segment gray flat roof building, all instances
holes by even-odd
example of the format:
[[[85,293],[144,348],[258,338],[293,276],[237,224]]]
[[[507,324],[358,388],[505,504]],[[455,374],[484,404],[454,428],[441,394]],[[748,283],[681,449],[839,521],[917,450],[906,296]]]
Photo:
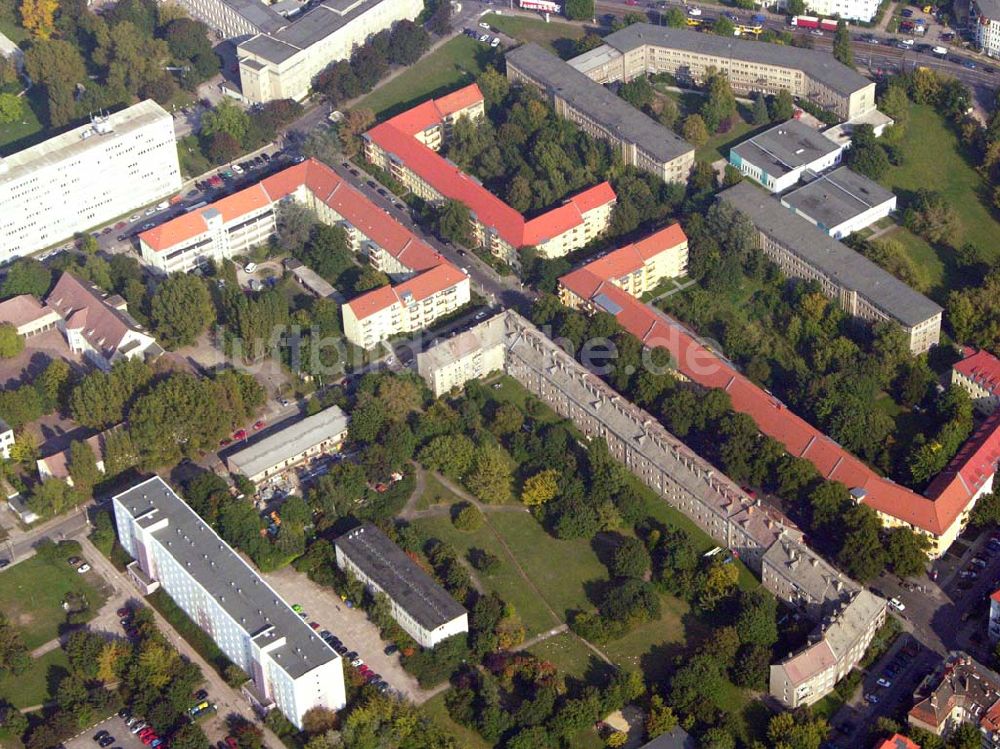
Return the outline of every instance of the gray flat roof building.
[[[304,456],[331,442],[336,442],[348,430],[349,418],[338,406],[333,406],[283,428],[243,449],[229,455],[226,460],[228,470],[232,473],[240,473],[254,481],[296,463]]]
[[[558,97],[606,130],[627,142],[634,144],[660,162],[666,163],[693,151],[693,147],[674,132],[653,120],[577,69],[533,43],[528,43],[506,53],[507,66],[514,66],[543,89],[549,97]]]
[[[771,128],[733,147],[730,152],[742,160],[761,168],[768,174],[776,177],[787,174],[811,165],[841,150],[842,146],[838,145],[826,137],[819,131],[795,119],[790,119]]]
[[[895,207],[896,195],[891,191],[846,167],[840,167],[782,196],[780,202],[784,206],[807,218],[818,226],[827,230],[849,224],[875,207],[891,204]]]
[[[467,611],[441,586],[379,529],[371,523],[365,523],[336,539],[334,544],[338,552],[338,565],[342,567],[341,554],[345,558],[364,581],[385,593],[394,606],[415,622],[419,630],[430,633],[459,621],[463,624],[460,631],[467,631]],[[413,634],[406,621],[400,621],[401,625]]]
[[[280,16],[282,23],[278,28],[257,36],[239,45],[239,51],[251,52],[275,64],[283,62],[298,52],[325,39],[362,13],[386,0],[324,0],[320,4],[309,10],[292,23]]]
[[[859,253],[834,239],[805,219],[795,215],[774,198],[748,182],[742,182],[720,193],[719,199],[746,215],[763,235],[844,290],[855,292],[866,301],[908,328],[917,326],[934,317],[940,317],[942,310],[940,306],[904,283]]]
[[[743,39],[643,23],[636,23],[604,37],[604,43],[624,53],[646,45],[654,45],[696,53],[801,70],[812,79],[845,96],[872,85],[871,81],[838,61],[829,52]]]

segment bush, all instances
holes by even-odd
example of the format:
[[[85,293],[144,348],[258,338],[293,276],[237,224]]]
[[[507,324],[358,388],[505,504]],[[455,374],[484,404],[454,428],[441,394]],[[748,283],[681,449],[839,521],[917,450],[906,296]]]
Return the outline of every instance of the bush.
[[[236,664],[230,663],[224,670],[222,675],[227,684],[234,688],[238,688],[244,684],[249,678],[245,671]]]
[[[483,514],[475,506],[470,503],[461,503],[454,507],[452,515],[452,522],[457,529],[468,532],[473,532],[481,528],[485,521]]]
[[[458,634],[442,641],[433,649],[423,648],[408,655],[404,649],[401,660],[403,667],[417,679],[421,687],[427,688],[443,682],[467,659],[469,652],[465,634]]]
[[[470,548],[467,553],[467,558],[474,568],[479,571],[489,575],[496,573],[499,569],[501,565],[501,561],[500,557],[486,550],[477,548]]]

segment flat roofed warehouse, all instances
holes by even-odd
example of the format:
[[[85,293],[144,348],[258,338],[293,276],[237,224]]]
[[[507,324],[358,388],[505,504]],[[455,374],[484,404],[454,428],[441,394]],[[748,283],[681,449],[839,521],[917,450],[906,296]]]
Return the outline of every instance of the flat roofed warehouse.
[[[333,406],[284,428],[228,456],[226,461],[229,472],[242,474],[256,483],[268,476],[292,465],[308,454],[316,454],[331,445],[339,446],[348,429],[349,417],[337,406]]]
[[[891,191],[846,167],[840,167],[782,196],[781,204],[815,224],[832,236],[839,238],[865,227],[896,209],[896,195]]]
[[[381,531],[371,523],[365,523],[334,540],[338,566],[349,569],[367,584],[385,593],[392,603],[397,621],[423,646],[432,647],[447,636],[468,630],[466,610],[432,578]]]
[[[821,132],[795,119],[789,119],[733,147],[730,152],[730,162],[745,173],[775,191],[780,191],[794,184],[806,170],[820,171],[839,161],[843,147],[826,138]]]

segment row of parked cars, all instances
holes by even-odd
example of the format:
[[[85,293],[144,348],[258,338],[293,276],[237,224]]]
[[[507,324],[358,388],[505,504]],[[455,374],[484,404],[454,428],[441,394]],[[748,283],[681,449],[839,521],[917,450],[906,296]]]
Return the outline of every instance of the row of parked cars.
[[[357,669],[367,684],[370,684],[383,693],[388,692],[391,688],[378,673],[374,672],[360,657],[356,652],[348,650],[341,640],[334,635],[329,630],[325,629],[319,632],[319,636],[334,650],[346,660],[350,662],[353,667]],[[387,655],[396,651],[394,644],[386,647]],[[309,624],[315,629],[319,626],[315,623]]]
[[[889,663],[881,675],[876,679],[876,684],[884,690],[892,687],[893,679],[905,669],[920,652],[920,646],[912,640],[901,649],[897,653]],[[877,694],[870,692],[865,695],[865,700],[871,704],[876,704],[880,701]]]

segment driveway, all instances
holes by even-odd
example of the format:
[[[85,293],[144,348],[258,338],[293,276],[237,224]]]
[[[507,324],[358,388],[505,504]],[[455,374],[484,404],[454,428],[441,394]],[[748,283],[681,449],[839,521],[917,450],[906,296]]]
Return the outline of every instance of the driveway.
[[[263,576],[288,603],[300,603],[308,614],[308,621],[318,623],[322,629],[328,629],[343,642],[346,647],[355,652],[392,687],[419,705],[435,694],[439,690],[423,690],[415,679],[402,668],[398,655],[386,656],[383,651],[387,643],[382,640],[376,627],[361,610],[348,608],[332,590],[318,585],[291,567],[287,567]]]
[[[14,357],[0,360],[0,388],[13,388],[38,376],[52,360],[59,358],[66,360],[73,368],[84,368],[82,357],[71,352],[62,333],[55,328],[25,339],[25,347],[21,353]]]
[[[126,725],[123,719],[115,715],[83,731],[76,736],[63,742],[66,749],[98,749],[98,744],[92,737],[102,730],[106,731],[115,739],[112,749],[146,749],[138,737],[132,734]]]

